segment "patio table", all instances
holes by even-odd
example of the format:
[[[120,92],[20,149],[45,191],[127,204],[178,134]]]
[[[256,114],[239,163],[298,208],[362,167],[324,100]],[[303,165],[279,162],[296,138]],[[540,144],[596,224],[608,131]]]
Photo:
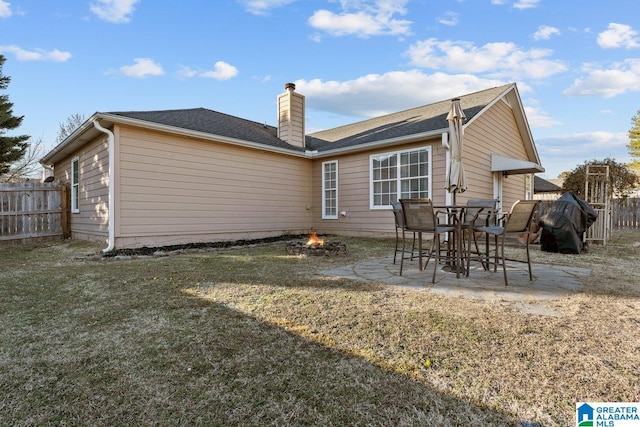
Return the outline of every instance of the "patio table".
[[[464,251],[463,250],[463,235],[462,224],[464,216],[464,213],[467,207],[466,205],[447,204],[443,205],[433,205],[434,209],[446,216],[448,224],[455,227],[450,240],[448,240],[447,249],[450,256],[447,257],[447,262],[451,269],[455,268],[456,274],[456,278],[460,278],[460,273],[465,271],[465,268],[463,260]]]
[[[447,246],[451,255],[448,259],[449,267],[452,271],[455,267],[456,274],[456,278],[460,278],[460,273],[464,273],[467,277],[469,274],[468,261],[466,267],[464,262],[465,254],[465,242],[468,246],[467,257],[471,257],[471,239],[475,240],[472,233],[475,224],[465,223],[465,215],[469,209],[477,210],[476,215],[482,212],[486,213],[485,223],[480,225],[489,225],[495,220],[497,211],[495,207],[490,205],[483,206],[473,205],[474,206],[451,204],[445,204],[443,205],[434,205],[434,209],[445,215],[447,219],[447,223],[455,227],[450,240]],[[488,257],[488,235],[485,244],[485,251],[484,256]],[[469,232],[469,242],[464,241],[466,227]],[[483,268],[487,269],[487,262],[482,262]],[[477,253],[479,256],[484,254]]]

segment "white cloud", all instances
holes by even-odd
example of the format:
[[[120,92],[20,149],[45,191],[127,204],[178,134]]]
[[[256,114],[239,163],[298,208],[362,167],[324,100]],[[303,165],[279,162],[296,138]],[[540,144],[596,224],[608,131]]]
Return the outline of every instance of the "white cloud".
[[[364,117],[369,118],[435,102],[488,88],[505,84],[504,81],[480,78],[469,74],[448,75],[443,73],[426,74],[418,70],[396,71],[381,74],[369,74],[353,80],[344,81],[300,80],[295,81],[297,90],[305,95],[308,108],[353,117]]]
[[[459,22],[459,15],[456,13],[451,11],[447,11],[444,15],[438,18],[438,22],[444,25],[450,26],[454,26],[458,24]]]
[[[512,7],[518,9],[526,9],[533,8],[537,7],[540,0],[519,0],[514,3]],[[491,4],[496,5],[503,5],[509,3],[509,0],[491,0]]]
[[[608,69],[595,68],[591,65],[587,65],[587,76],[581,79],[577,79],[572,86],[564,91],[562,95],[571,96],[592,95],[610,98],[628,92],[636,92],[640,91],[640,59],[629,59],[622,62],[614,64]]]
[[[623,47],[629,49],[640,47],[640,43],[638,37],[638,33],[631,26],[617,23],[610,23],[607,30],[599,33],[597,40],[599,46],[603,48],[621,48]]]
[[[12,15],[11,7],[10,9],[11,4],[5,1],[1,0],[0,1],[0,18],[4,18],[9,17]]]
[[[252,78],[262,83],[264,83],[268,82],[272,80],[272,76],[270,75],[266,75],[264,76],[253,76]]]
[[[238,75],[238,71],[236,67],[227,63],[222,61],[219,61],[214,64],[214,70],[201,71],[195,70],[190,67],[183,66],[178,70],[178,75],[184,78],[191,78],[195,77],[208,78],[212,78],[221,81],[230,79]]]
[[[93,13],[101,19],[113,23],[128,23],[130,20],[130,16],[133,12],[135,4],[141,0],[96,0],[96,3],[91,4],[90,9]]]
[[[546,112],[536,105],[525,105],[525,110],[528,122],[531,128],[549,128],[563,124],[558,120],[551,116]]]
[[[246,10],[250,13],[257,15],[267,15],[271,9],[282,7],[298,0],[238,0],[238,4],[239,3],[244,6]]]
[[[10,45],[6,46],[0,46],[0,53],[13,53],[18,61],[43,61],[64,62],[71,58],[72,54],[69,52],[64,52],[57,49],[50,51],[46,51],[42,49],[36,49],[29,51],[14,45]]]
[[[310,34],[309,39],[312,41],[318,43],[322,41],[323,39],[323,38],[322,34],[318,33],[315,33],[311,35]]]
[[[164,74],[164,71],[160,65],[155,63],[152,59],[148,58],[134,58],[134,65],[124,66],[120,67],[120,71],[125,75],[130,77],[139,78],[143,78],[149,76],[159,76]]]
[[[308,21],[313,28],[323,31],[335,36],[355,35],[361,37],[366,37],[378,35],[405,35],[410,34],[411,21],[393,18],[397,15],[403,15],[407,13],[406,6],[407,0],[340,0],[343,10],[340,14],[324,9],[315,11]]]
[[[489,43],[477,48],[472,42],[460,41],[442,41],[433,38],[418,42],[410,46],[407,54],[410,58],[411,65],[442,70],[447,69],[455,72],[474,73],[485,73],[491,77],[507,78],[513,80],[524,78],[543,79],[566,70],[566,66],[560,61],[548,59],[553,51],[546,49],[534,49],[524,50],[513,43],[503,42]]]
[[[518,0],[513,6],[514,8],[519,9],[526,9],[533,8],[537,7],[540,0]]]
[[[228,80],[238,75],[238,71],[237,68],[223,61],[219,61],[214,64],[214,70],[210,71],[206,71],[200,74],[201,77],[210,78],[222,81],[224,80]]]
[[[596,160],[602,160],[608,157],[612,158],[621,163],[628,163],[630,159],[627,148],[629,141],[627,132],[618,132],[597,131],[593,132],[551,136],[536,139],[536,146],[548,176],[557,176],[562,172],[571,170],[587,161]]]
[[[557,28],[545,25],[540,25],[542,26],[539,26],[537,31],[535,32],[533,36],[534,40],[545,40],[550,39],[551,36],[556,35],[560,35],[561,33],[559,29]]]
[[[187,78],[191,78],[197,76],[198,72],[187,66],[180,66],[179,71],[178,69],[177,73],[180,77]]]

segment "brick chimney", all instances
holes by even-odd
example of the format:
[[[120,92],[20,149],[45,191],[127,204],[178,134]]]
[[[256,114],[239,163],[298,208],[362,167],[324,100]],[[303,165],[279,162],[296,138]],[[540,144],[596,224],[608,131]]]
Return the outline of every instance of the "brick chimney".
[[[278,138],[279,138],[292,145],[303,148],[305,147],[305,96],[295,92],[295,83],[285,83],[285,92],[279,95],[277,99],[278,105]]]

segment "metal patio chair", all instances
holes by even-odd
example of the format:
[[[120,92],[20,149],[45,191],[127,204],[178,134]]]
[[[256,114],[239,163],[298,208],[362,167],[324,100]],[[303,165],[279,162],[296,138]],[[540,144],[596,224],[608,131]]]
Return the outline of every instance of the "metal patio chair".
[[[481,262],[486,271],[489,267],[486,261],[487,253],[479,250],[476,235],[475,227],[486,226],[494,224],[499,200],[495,199],[472,199],[467,201],[461,225],[464,240],[466,263],[466,275],[469,275],[471,261],[476,260]],[[472,241],[475,249],[475,252],[472,251]]]
[[[401,232],[405,227],[404,223],[404,219],[402,205],[399,201],[397,202],[393,202],[389,203],[392,205],[395,222],[395,247],[394,258],[393,263],[396,264],[397,256],[398,253],[401,252],[403,258],[405,255],[404,248],[400,248],[400,242]],[[414,231],[411,250],[411,254],[409,259],[413,260],[415,251],[415,242],[416,234]]]
[[[502,225],[494,225],[475,227],[473,231],[480,231],[494,237],[494,272],[497,271],[497,265],[501,264],[503,268],[505,286],[508,286],[508,282],[506,268],[506,261],[504,252],[505,240],[507,234],[513,234],[530,233],[532,225],[539,201],[535,200],[519,200],[514,203],[511,208],[509,213],[505,214],[502,219]],[[530,258],[529,247],[529,239],[525,239],[526,251],[529,276],[529,281],[533,280]],[[500,259],[497,255],[500,250]]]
[[[430,199],[400,199],[402,207],[405,227],[403,229],[403,254],[406,248],[406,232],[413,232],[418,234],[418,249],[419,269],[423,270],[422,259],[423,254],[422,241],[423,233],[431,234],[433,239],[431,246],[428,252],[428,257],[424,267],[425,269],[435,252],[435,261],[432,282],[435,282],[436,271],[440,262],[441,257],[440,244],[440,235],[455,232],[455,225],[442,225],[438,224],[437,217]],[[404,259],[402,256],[400,268],[400,275],[402,275]]]

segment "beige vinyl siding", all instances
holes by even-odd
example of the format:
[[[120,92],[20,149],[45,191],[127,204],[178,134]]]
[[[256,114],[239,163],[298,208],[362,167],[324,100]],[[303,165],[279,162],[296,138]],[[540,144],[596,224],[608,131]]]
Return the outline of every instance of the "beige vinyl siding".
[[[446,151],[440,142],[442,137],[438,136],[427,141],[332,158],[324,158],[313,163],[313,198],[314,212],[313,228],[322,233],[353,235],[390,235],[395,229],[393,214],[391,210],[369,209],[369,155],[417,148],[431,146],[431,199],[437,204],[444,204],[446,195],[445,183],[446,165]],[[510,107],[505,102],[498,102],[465,129],[465,142],[463,157],[468,184],[468,190],[457,195],[457,204],[466,204],[467,199],[480,198],[485,199],[493,197],[493,185],[494,175],[491,171],[491,154],[498,154],[519,159],[528,159],[515,119]],[[321,215],[321,163],[330,160],[337,160],[339,173],[338,177],[339,211],[347,211],[347,217],[339,216],[338,220],[322,220]],[[508,209],[514,201],[525,197],[524,186],[524,175],[510,175],[503,179],[503,208]]]
[[[509,105],[501,101],[495,104],[475,121],[469,124],[465,129],[465,142],[463,154],[463,161],[468,184],[467,191],[459,195],[458,201],[465,204],[467,199],[486,198],[493,195],[493,174],[491,170],[491,154],[497,154],[518,159],[528,159],[522,138],[518,130],[514,115]],[[509,208],[514,201],[525,197],[524,188],[524,175],[510,175],[503,179],[503,208]]]
[[[54,165],[54,173],[55,181],[67,185],[71,184],[71,161],[78,156],[79,162],[79,212],[70,214],[70,220],[71,238],[98,241],[106,241],[108,237],[108,143],[106,137],[99,137],[62,161]]]
[[[442,140],[440,135],[438,138],[432,145],[432,192],[433,194],[431,198],[435,204],[444,204],[446,199],[447,190],[445,189],[446,177],[446,150],[442,145]]]
[[[144,244],[162,245],[261,238],[290,233],[308,232],[311,225],[311,191],[310,160],[201,140],[181,138],[170,135],[122,127],[120,131],[119,155],[120,159],[116,232],[117,247],[137,246]]]
[[[432,181],[432,193],[444,204],[444,191],[436,190],[437,186],[444,187],[444,166],[435,166],[437,162],[444,163],[444,158],[437,160],[445,152],[439,153],[438,144],[442,141],[438,138],[432,140],[389,148],[378,149],[360,153],[329,158],[315,161],[313,167],[313,229],[321,233],[360,236],[375,236],[388,235],[395,232],[395,228],[392,209],[370,209],[370,170],[369,159],[370,155],[427,147],[431,147],[432,153],[431,157],[432,161],[431,169],[432,175],[440,172],[443,176]],[[322,219],[321,205],[322,183],[321,179],[322,161],[338,160],[338,211],[348,213],[344,217],[339,215],[338,219]]]

